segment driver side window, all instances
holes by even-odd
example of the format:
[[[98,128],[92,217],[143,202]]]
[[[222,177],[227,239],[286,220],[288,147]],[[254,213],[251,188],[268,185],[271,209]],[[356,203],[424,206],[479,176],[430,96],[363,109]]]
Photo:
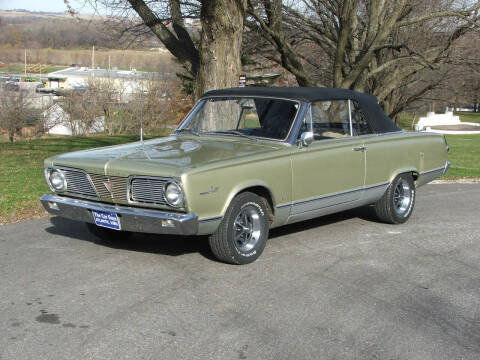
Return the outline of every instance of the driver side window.
[[[318,140],[336,138],[341,138],[351,136],[349,107],[348,100],[334,100],[330,101],[318,101],[312,103],[305,117],[302,131],[310,131],[314,133],[314,140]]]
[[[373,132],[360,106],[357,102],[349,100],[332,100],[330,101],[318,101],[311,104],[304,119],[304,123],[299,135],[305,131],[311,131],[314,135],[314,140],[319,140],[337,138],[341,138],[361,135],[372,134]]]

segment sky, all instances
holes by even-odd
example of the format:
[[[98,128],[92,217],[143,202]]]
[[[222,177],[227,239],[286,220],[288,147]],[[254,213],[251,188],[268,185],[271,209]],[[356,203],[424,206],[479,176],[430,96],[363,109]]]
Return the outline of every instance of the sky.
[[[0,0],[0,9],[6,10],[15,9],[23,9],[31,11],[58,12],[65,12],[67,8],[63,0]],[[70,2],[75,9],[81,13],[92,13],[92,9],[87,7],[82,7],[84,1],[76,1],[74,0]]]

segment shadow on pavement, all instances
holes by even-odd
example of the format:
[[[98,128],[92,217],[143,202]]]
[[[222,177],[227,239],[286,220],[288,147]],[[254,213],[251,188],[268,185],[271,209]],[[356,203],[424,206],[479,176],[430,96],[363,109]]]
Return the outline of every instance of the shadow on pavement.
[[[372,206],[366,206],[316,218],[271,229],[269,238],[271,239],[319,227],[355,218],[359,218],[366,221],[379,222],[375,214]]]
[[[52,234],[59,235],[79,240],[86,241],[110,248],[164,255],[175,256],[191,253],[198,253],[207,258],[213,260],[214,257],[210,250],[208,243],[208,237],[202,236],[183,236],[161,235],[136,233],[126,238],[120,231],[118,238],[112,239],[108,239],[100,238],[90,232],[85,223],[71,220],[59,217],[53,217],[49,220],[53,225],[45,230]]]
[[[208,243],[208,236],[187,236],[161,235],[137,233],[127,236],[120,232],[118,238],[112,239],[100,238],[90,232],[85,223],[71,220],[59,217],[51,217],[50,221],[52,225],[46,229],[47,232],[55,235],[59,235],[79,240],[95,243],[109,248],[173,256],[177,256],[190,253],[198,253],[210,260],[215,260]],[[373,211],[369,206],[356,209],[346,211],[272,229],[269,238],[273,239],[278,237],[285,236],[295,233],[355,218],[360,218],[369,221],[377,221]]]

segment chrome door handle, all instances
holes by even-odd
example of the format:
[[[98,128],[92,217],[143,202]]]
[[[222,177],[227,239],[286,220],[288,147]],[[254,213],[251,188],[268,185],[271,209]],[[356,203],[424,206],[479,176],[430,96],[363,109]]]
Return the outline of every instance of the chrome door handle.
[[[364,151],[368,148],[365,146],[357,146],[359,147],[354,147],[353,150],[356,151]]]

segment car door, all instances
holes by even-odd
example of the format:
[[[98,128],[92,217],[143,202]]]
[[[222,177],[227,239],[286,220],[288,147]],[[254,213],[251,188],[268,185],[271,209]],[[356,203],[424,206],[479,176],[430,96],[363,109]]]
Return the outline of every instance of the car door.
[[[365,179],[365,154],[362,139],[353,134],[351,123],[350,100],[336,100],[332,101],[320,101],[312,103],[306,114],[301,132],[311,130],[314,134],[314,140],[310,145],[293,147],[291,157],[292,171],[293,199],[290,221],[297,221],[336,211],[340,211],[361,198]]]
[[[399,142],[393,141],[390,136],[380,136],[373,131],[373,127],[361,106],[358,102],[351,101],[351,114],[353,134],[361,138],[363,141],[365,156],[365,180],[362,201],[364,203],[372,203],[382,196],[389,184],[389,177],[392,172],[392,167],[396,166],[398,157],[405,157],[404,151],[399,150]]]

